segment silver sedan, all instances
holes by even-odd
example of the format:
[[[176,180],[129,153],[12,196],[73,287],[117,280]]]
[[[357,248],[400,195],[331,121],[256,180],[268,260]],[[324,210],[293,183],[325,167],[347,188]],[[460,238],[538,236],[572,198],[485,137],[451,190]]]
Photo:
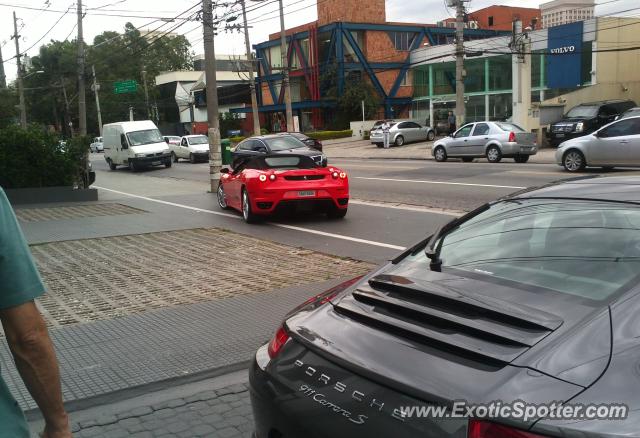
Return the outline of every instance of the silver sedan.
[[[528,133],[518,126],[512,123],[502,122],[478,122],[466,124],[452,135],[436,141],[432,149],[432,153],[436,161],[441,162],[445,161],[449,158],[460,158],[465,162],[471,162],[475,158],[486,157],[489,162],[495,163],[499,162],[504,158],[512,158],[519,163],[526,163],[531,155],[537,154],[536,134]]]
[[[425,141],[433,141],[436,134],[434,129],[430,127],[424,127],[417,123],[413,122],[392,122],[389,134],[390,136],[389,141],[391,145],[401,146],[407,143]],[[383,147],[384,139],[384,135],[382,129],[379,127],[371,131],[370,136],[371,143],[375,144],[379,147]]]
[[[570,172],[578,172],[589,166],[612,168],[617,166],[622,167],[631,167],[640,166],[640,116],[618,120],[603,127],[591,134],[566,141],[561,144],[556,153],[556,162]]]

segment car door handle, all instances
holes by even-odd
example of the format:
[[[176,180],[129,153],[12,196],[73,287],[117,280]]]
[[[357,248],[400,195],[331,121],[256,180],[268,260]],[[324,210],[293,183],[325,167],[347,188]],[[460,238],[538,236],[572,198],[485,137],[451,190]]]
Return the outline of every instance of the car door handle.
[[[464,142],[467,142],[469,140],[465,139]]]
[[[621,140],[620,143],[623,144],[627,144],[630,142],[627,140]]]
[[[489,140],[489,137],[486,137],[483,139],[488,140]]]

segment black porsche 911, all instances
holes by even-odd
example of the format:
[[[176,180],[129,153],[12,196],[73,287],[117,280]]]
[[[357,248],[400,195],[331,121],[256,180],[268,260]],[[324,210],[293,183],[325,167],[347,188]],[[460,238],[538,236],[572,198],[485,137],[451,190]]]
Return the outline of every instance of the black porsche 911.
[[[269,343],[257,350],[249,375],[257,438],[326,437],[457,437],[461,438],[640,437],[640,176],[572,179],[519,193],[488,204],[447,225],[388,264],[365,277],[349,281],[308,301],[288,315]],[[500,406],[491,414],[487,406]],[[529,416],[514,409],[518,404]],[[622,409],[614,416],[611,406]]]

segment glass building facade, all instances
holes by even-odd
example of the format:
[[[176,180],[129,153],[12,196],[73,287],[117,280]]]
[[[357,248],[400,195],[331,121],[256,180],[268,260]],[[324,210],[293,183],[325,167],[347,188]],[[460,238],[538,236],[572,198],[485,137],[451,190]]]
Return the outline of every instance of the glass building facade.
[[[512,80],[512,55],[499,55],[465,60],[466,77],[465,82],[466,122],[490,120],[506,120],[512,116]],[[442,62],[416,66],[413,71],[414,89],[414,99],[412,109],[413,118],[434,127],[455,106],[455,62]],[[548,89],[545,76],[547,57],[544,50],[532,52],[531,61],[531,92],[532,102],[539,102],[572,91],[565,89]],[[582,86],[590,85],[592,68],[591,43],[586,41],[583,46],[582,69]],[[434,122],[430,120],[431,105],[433,105]]]

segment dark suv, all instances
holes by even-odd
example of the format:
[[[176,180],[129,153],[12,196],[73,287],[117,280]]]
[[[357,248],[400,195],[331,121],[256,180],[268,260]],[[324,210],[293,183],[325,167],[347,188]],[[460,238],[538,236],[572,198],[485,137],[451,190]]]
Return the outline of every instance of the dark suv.
[[[581,104],[571,109],[559,122],[552,124],[549,134],[549,138],[551,145],[556,146],[569,139],[586,135],[615,120],[619,116],[627,110],[636,106],[635,102],[628,100],[611,100]]]

